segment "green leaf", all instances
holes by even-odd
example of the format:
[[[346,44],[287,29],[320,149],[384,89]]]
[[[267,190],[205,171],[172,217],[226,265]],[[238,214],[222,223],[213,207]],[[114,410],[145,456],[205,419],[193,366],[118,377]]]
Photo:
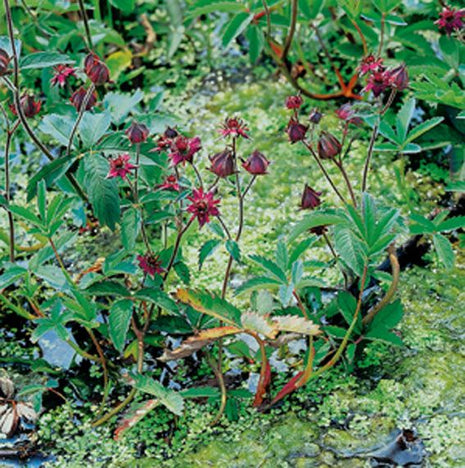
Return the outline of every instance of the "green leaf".
[[[288,270],[289,257],[286,244],[281,240],[279,240],[277,245],[276,254],[276,262],[279,267],[284,271]]]
[[[225,244],[226,249],[231,256],[235,261],[240,262],[241,258],[241,255],[239,246],[237,242],[231,239],[228,239]]]
[[[89,112],[84,112],[84,114],[78,128],[80,138],[85,149],[91,148],[99,142],[110,126],[111,122],[111,116],[109,112],[104,112],[96,114]]]
[[[433,237],[433,243],[436,251],[441,262],[445,267],[445,268],[449,269],[453,267],[455,262],[455,255],[451,244],[447,238],[440,234],[435,234]]]
[[[3,274],[0,275],[0,291],[7,287],[19,280],[27,275],[28,271],[24,268],[12,263],[8,263],[4,262],[2,266],[4,270]]]
[[[139,88],[135,92],[129,95],[127,94],[112,92],[106,93],[103,102],[105,109],[110,111],[111,119],[116,125],[121,125],[124,121],[129,113],[129,112],[134,111],[137,105],[144,98],[144,94]]]
[[[129,291],[123,286],[115,281],[106,280],[91,285],[85,289],[85,292],[91,295],[96,296],[104,296],[113,295],[125,297],[129,297],[131,295]]]
[[[396,119],[397,127],[397,134],[400,141],[404,141],[406,138],[412,117],[415,110],[416,102],[414,98],[405,101],[397,115]]]
[[[35,53],[29,54],[20,60],[20,69],[23,70],[32,69],[36,69],[55,66],[61,64],[73,64],[75,61],[68,56],[57,52],[37,52]]]
[[[323,328],[328,334],[337,338],[344,338],[347,332],[347,330],[337,326],[335,326],[329,325],[331,326],[326,326]]]
[[[145,288],[136,292],[133,297],[137,299],[150,301],[158,306],[163,308],[169,311],[174,313],[178,313],[178,308],[175,302],[169,297],[167,293],[159,289],[151,288]]]
[[[197,311],[225,322],[230,325],[237,326],[240,322],[241,311],[224,299],[205,291],[180,289],[177,292],[177,298],[182,302],[191,306]]]
[[[337,298],[337,302],[339,309],[345,320],[348,325],[352,323],[356,309],[357,302],[354,296],[347,292],[341,292]],[[360,312],[358,315],[356,324],[354,328],[354,332],[360,333],[362,329],[362,320]]]
[[[178,261],[173,266],[175,271],[177,275],[181,280],[184,284],[189,285],[191,280],[190,272],[188,267],[184,262],[180,261]]]
[[[442,117],[435,117],[425,121],[415,127],[410,131],[406,140],[409,143],[418,138],[433,128],[441,123],[445,119]]]
[[[287,307],[293,295],[294,288],[294,284],[284,284],[279,287],[279,298],[283,307]]]
[[[403,346],[404,344],[401,338],[397,335],[387,330],[378,328],[378,329],[371,330],[366,334],[364,336],[365,339],[380,341],[397,346]]]
[[[41,265],[33,271],[34,274],[48,283],[54,288],[61,291],[64,290],[65,286],[67,283],[66,277],[61,269],[53,265]]]
[[[256,25],[252,25],[246,29],[246,36],[249,42],[249,54],[251,63],[255,64],[263,50],[264,46],[265,40],[262,30]]]
[[[62,115],[56,114],[46,114],[42,119],[38,127],[40,131],[46,134],[51,136],[58,142],[62,145],[67,147],[72,129],[74,125],[74,120],[69,116]]]
[[[133,310],[133,301],[125,299],[113,303],[109,311],[108,321],[110,337],[116,349],[120,352],[123,350],[126,339]]]
[[[315,19],[323,7],[326,0],[299,0],[298,4],[299,6],[299,11],[301,11],[307,20],[311,20]]]
[[[244,12],[245,8],[244,6],[234,1],[223,1],[215,2],[211,0],[202,0],[197,2],[193,5],[189,11],[189,16],[190,18],[199,16],[210,13],[217,12]]]
[[[38,216],[34,214],[34,212],[25,207],[21,206],[11,205],[10,204],[9,209],[13,214],[30,222],[35,226],[44,229],[45,226],[44,226],[42,221],[40,220]]]
[[[290,253],[289,260],[289,264],[293,264],[296,260],[298,260],[303,253],[315,242],[315,238],[316,237],[312,236],[300,242],[299,243]]]
[[[109,0],[109,3],[116,8],[126,13],[130,13],[134,11],[136,0]]]
[[[347,221],[339,214],[325,212],[322,210],[318,211],[315,211],[305,216],[293,229],[290,234],[289,239],[289,243],[301,234],[308,231],[312,228],[325,225],[325,226],[339,224]]]
[[[235,295],[240,295],[247,291],[254,290],[258,290],[263,288],[274,287],[278,286],[283,283],[275,279],[264,276],[255,277],[248,280],[241,284],[235,291]]]
[[[43,180],[36,185],[38,186],[37,193],[37,206],[41,220],[45,220],[46,218],[47,203],[46,198],[46,186],[44,181]]]
[[[135,388],[140,391],[147,393],[156,397],[162,405],[175,414],[181,416],[184,408],[184,402],[183,398],[179,393],[164,387],[164,386],[150,377],[137,374],[131,376],[135,382]]]
[[[29,180],[27,188],[27,200],[29,201],[33,199],[36,194],[37,183],[41,180],[44,180],[49,188],[53,182],[64,174],[74,161],[75,156],[71,154],[68,156],[62,156],[48,163],[44,166],[31,178]]]
[[[415,225],[411,225],[410,229],[413,234],[421,234],[425,233],[432,234],[437,230],[437,226],[430,220],[416,213],[412,213],[409,218],[416,223],[417,223],[418,227]]]
[[[102,225],[106,225],[114,231],[116,223],[120,220],[120,205],[119,200],[118,187],[115,179],[108,179],[107,176],[109,169],[109,165],[106,159],[97,155],[90,155],[84,159],[84,174],[85,172],[84,185],[87,187],[89,199],[92,205],[96,217]]]
[[[300,282],[304,273],[303,263],[301,260],[297,260],[297,261],[293,263],[291,273],[292,282],[295,286],[296,285]]]
[[[222,40],[223,47],[226,49],[229,48],[234,39],[240,34],[244,31],[253,18],[253,15],[248,13],[239,13],[235,15],[229,23],[223,35]]]
[[[213,239],[206,241],[201,247],[199,251],[199,269],[200,271],[205,261],[209,256],[213,254],[217,247],[221,244],[221,240],[217,239]]]
[[[458,229],[465,228],[465,216],[455,216],[457,217],[452,217],[440,223],[437,227],[438,230],[442,232],[446,232],[451,231]]]
[[[287,284],[287,278],[285,273],[277,264],[270,260],[264,257],[257,255],[250,255],[249,258],[253,261],[261,265],[265,269],[271,273],[274,277],[283,283]]]
[[[139,210],[133,207],[129,207],[123,214],[121,221],[121,237],[123,246],[126,250],[131,251],[133,250],[136,244],[136,240],[138,235],[140,231],[141,223],[141,218]]]
[[[402,304],[400,300],[396,300],[383,308],[376,314],[371,323],[369,329],[370,331],[379,328],[389,330],[395,327],[401,320],[403,316],[403,308]]]
[[[357,238],[350,229],[344,228],[337,228],[334,234],[335,247],[344,263],[355,272],[358,276],[362,276],[364,267],[366,262],[366,253],[365,246],[360,239]]]

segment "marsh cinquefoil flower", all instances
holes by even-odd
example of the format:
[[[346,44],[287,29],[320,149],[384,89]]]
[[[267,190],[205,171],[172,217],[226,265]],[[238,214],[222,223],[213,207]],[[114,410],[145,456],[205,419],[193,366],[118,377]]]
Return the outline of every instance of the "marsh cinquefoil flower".
[[[64,87],[69,77],[73,76],[74,77],[76,76],[74,68],[63,64],[61,64],[54,67],[54,74],[50,81],[53,86]]]
[[[245,123],[240,119],[235,117],[231,118],[226,118],[219,131],[223,137],[228,137],[230,136],[234,138],[241,137],[248,139],[250,138],[247,133],[249,130]]]
[[[455,31],[459,31],[464,28],[465,24],[464,17],[465,19],[465,9],[458,10],[454,8],[444,7],[440,13],[439,18],[435,23],[440,29],[444,29],[447,35],[451,35]]]
[[[291,118],[288,124],[286,131],[288,135],[291,144],[304,140],[308,129],[308,126],[302,124],[295,119]]]
[[[157,274],[161,274],[165,271],[161,264],[159,257],[154,255],[150,253],[143,255],[138,255],[137,258],[140,267],[143,271],[146,274],[153,277]]]
[[[293,96],[288,96],[286,99],[285,104],[286,108],[290,110],[294,109],[298,109],[302,106],[303,102],[303,98],[299,95],[295,95]]]
[[[184,137],[186,136],[179,135],[171,142],[170,147],[170,151],[169,156],[171,160],[173,167],[181,163],[184,165],[187,162],[192,163],[194,154],[198,152],[201,148],[201,141],[199,137],[190,138]]]
[[[210,216],[218,216],[220,213],[217,206],[220,202],[220,199],[215,200],[212,192],[205,193],[202,188],[193,190],[192,196],[187,197],[188,200],[192,202],[192,204],[188,206],[187,211],[192,214],[191,220],[197,218],[200,228],[202,228],[205,224],[210,222]]]
[[[160,190],[164,190],[180,192],[180,186],[177,177],[173,174],[166,177],[162,184],[161,184],[156,187]]]
[[[121,177],[122,179],[126,179],[126,176],[131,173],[131,171],[137,167],[130,162],[130,154],[122,154],[118,156],[109,160],[110,165],[110,169],[107,178]]]

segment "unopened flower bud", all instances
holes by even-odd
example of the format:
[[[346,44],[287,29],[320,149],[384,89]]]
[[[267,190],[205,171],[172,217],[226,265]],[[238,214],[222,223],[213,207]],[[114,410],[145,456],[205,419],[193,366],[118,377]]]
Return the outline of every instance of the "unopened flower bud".
[[[248,172],[253,175],[263,175],[267,173],[267,169],[270,163],[267,159],[262,153],[257,150],[256,149],[242,165],[244,169]]]
[[[216,154],[210,157],[211,164],[210,171],[219,177],[223,178],[232,175],[235,171],[234,172],[235,167],[233,154],[231,150],[225,149],[224,151]]]
[[[305,139],[306,133],[309,127],[300,123],[296,119],[291,119],[288,124],[286,132],[287,132],[289,139],[292,144]]]
[[[321,193],[316,191],[312,188],[306,184],[303,192],[300,205],[301,209],[313,209],[319,206],[321,203],[320,197]]]
[[[392,70],[390,73],[391,79],[391,86],[399,91],[401,91],[407,88],[409,84],[409,79],[407,70],[405,65],[400,65]]]
[[[4,49],[0,49],[0,76],[3,76],[9,73],[8,67],[10,60],[10,58],[8,54]]]
[[[82,86],[75,91],[72,95],[70,99],[71,104],[75,107],[78,113],[83,105],[87,94],[87,90]],[[97,95],[95,91],[89,96],[85,109],[86,111],[90,110],[96,104],[97,100]]]
[[[41,102],[38,100],[36,101],[33,95],[23,94],[20,99],[20,105],[23,113],[26,118],[31,118],[38,114],[41,108]],[[11,105],[10,108],[14,115],[17,115],[16,105]]]
[[[143,124],[134,122],[126,129],[125,133],[130,141],[131,143],[135,144],[139,143],[143,143],[146,141],[149,134],[149,129]]]
[[[323,114],[316,109],[313,109],[309,116],[309,119],[311,123],[315,124],[319,124],[323,116]]]
[[[331,159],[338,155],[341,152],[342,146],[338,139],[330,133],[323,132],[320,137],[318,144],[318,154],[321,159]]]
[[[303,100],[301,96],[297,95],[293,96],[289,96],[287,97],[285,102],[286,108],[290,110],[295,109],[299,109],[303,103]]]

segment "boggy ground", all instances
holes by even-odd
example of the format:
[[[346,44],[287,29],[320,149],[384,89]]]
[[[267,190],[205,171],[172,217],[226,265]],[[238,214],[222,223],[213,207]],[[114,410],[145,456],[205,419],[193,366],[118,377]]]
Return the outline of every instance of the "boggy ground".
[[[465,320],[462,309],[465,297],[465,257],[460,255],[456,269],[449,272],[435,272],[433,256],[428,270],[415,268],[403,273],[400,291],[407,312],[399,330],[407,347],[394,349],[377,343],[368,346],[357,371],[350,376],[341,369],[312,383],[269,414],[261,414],[244,406],[239,410],[238,421],[211,428],[209,424],[215,411],[213,405],[188,402],[186,414],[173,428],[172,417],[157,408],[118,442],[112,440],[112,426],[91,430],[92,407],[71,402],[43,416],[39,424],[39,437],[47,454],[51,452],[55,458],[50,462],[50,466],[156,466],[183,467],[190,466],[267,467],[282,466],[355,467],[370,466],[370,455],[390,443],[400,428],[415,428],[423,442],[427,455],[423,462],[425,466],[465,466],[465,422],[462,410],[465,401],[464,355]],[[169,98],[164,106],[178,109],[182,120],[188,119],[190,128],[201,135],[205,149],[203,164],[207,165],[206,154],[222,150],[216,130],[220,121],[227,115],[238,114],[248,122],[253,140],[244,144],[246,152],[258,147],[272,162],[269,175],[260,178],[247,200],[246,224],[241,245],[243,258],[252,253],[268,253],[274,250],[276,240],[289,232],[291,225],[301,217],[297,208],[301,191],[305,182],[324,192],[323,198],[330,204],[335,200],[310,158],[302,147],[289,145],[283,132],[288,116],[282,104],[289,91],[281,83],[242,84],[210,94],[200,92],[188,97]],[[376,154],[371,185],[373,193],[378,198],[395,197],[401,211],[407,201],[398,191],[392,171],[394,165],[388,156]],[[193,279],[194,285],[219,290],[227,253],[219,251]],[[423,173],[411,173],[406,180],[425,202],[426,214],[442,189]],[[75,252],[76,258],[92,260],[104,254],[106,241],[113,249],[113,236],[107,233],[96,242],[94,238],[83,239]],[[209,235],[205,228],[203,238],[192,229],[183,255],[192,266],[196,265],[198,248]],[[355,146],[348,167],[349,176],[359,181],[365,143]],[[225,220],[232,222],[237,215],[233,197],[225,197],[221,207]],[[255,268],[246,260],[243,266],[234,270],[233,283],[238,284]],[[329,259],[329,252],[310,250],[306,259]],[[328,109],[322,126],[332,129],[338,122]],[[337,271],[321,270],[322,277],[337,279]],[[246,305],[247,297],[235,301]]]

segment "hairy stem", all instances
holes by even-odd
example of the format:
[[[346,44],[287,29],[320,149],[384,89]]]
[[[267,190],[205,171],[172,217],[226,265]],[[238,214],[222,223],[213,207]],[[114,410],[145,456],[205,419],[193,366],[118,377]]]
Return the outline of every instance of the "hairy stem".
[[[79,7],[84,25],[88,50],[91,51],[92,49],[92,41],[89,24],[87,13],[85,7],[83,0],[78,0]]]

